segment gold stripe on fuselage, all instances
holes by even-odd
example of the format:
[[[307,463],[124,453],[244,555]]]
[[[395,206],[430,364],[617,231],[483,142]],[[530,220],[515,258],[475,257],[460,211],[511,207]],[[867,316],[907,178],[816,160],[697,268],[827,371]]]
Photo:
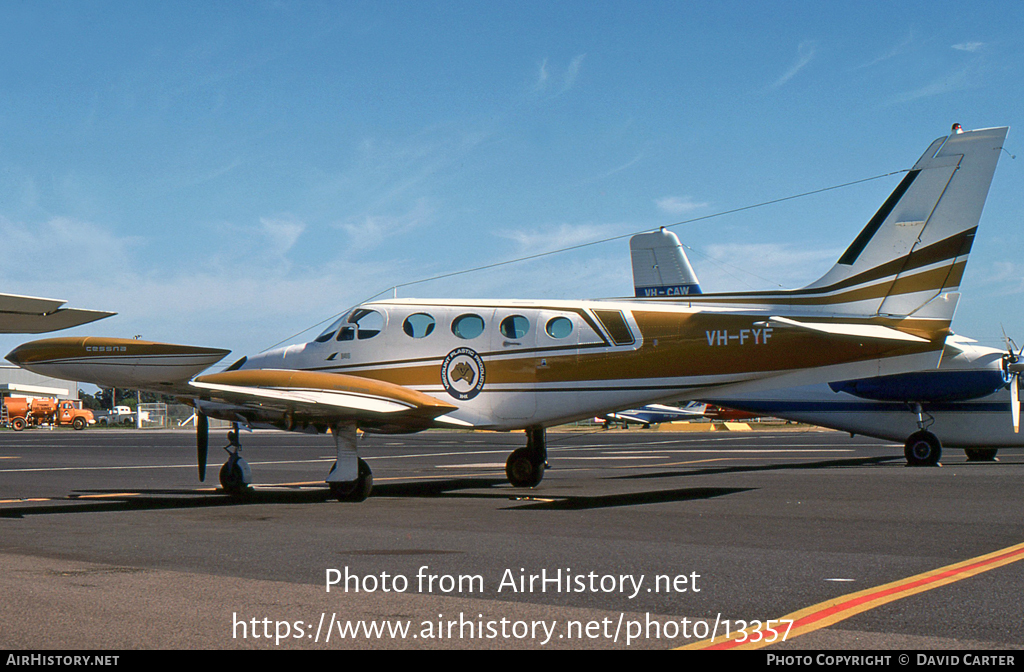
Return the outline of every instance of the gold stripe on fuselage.
[[[547,386],[563,383],[607,384],[617,380],[629,385],[646,380],[683,379],[778,373],[800,368],[879,359],[894,353],[913,354],[937,350],[948,333],[945,321],[874,318],[850,319],[849,323],[885,325],[925,339],[929,343],[911,344],[868,339],[844,338],[798,330],[774,329],[756,326],[765,316],[665,309],[635,310],[629,311],[640,333],[635,346],[615,346],[599,344],[570,345],[548,348],[527,348],[510,351],[484,351],[478,353],[486,364],[487,391],[509,386]],[[315,369],[368,377],[418,389],[433,388],[440,384],[440,368],[447,349],[434,357],[349,364]],[[433,303],[414,306],[425,310],[445,304]]]

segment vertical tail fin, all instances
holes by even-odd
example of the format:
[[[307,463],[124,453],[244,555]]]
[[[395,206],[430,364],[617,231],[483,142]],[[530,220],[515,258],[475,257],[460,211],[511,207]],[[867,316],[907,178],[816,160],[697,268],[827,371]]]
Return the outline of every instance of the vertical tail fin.
[[[828,273],[798,293],[830,296],[832,308],[843,303],[843,312],[891,316],[944,317],[951,309],[947,300],[935,301],[939,296],[957,292],[1008,127],[962,132],[956,130],[952,135],[935,140]]]
[[[678,296],[702,294],[695,274],[684,252],[677,235],[661,227],[659,231],[635,235],[630,240],[630,247],[635,293],[636,297]]]

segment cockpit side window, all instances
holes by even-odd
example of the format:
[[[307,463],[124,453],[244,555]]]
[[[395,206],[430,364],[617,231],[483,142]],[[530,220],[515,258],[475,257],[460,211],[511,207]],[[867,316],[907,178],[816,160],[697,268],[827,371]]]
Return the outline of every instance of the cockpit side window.
[[[512,339],[522,339],[530,329],[530,322],[526,317],[519,315],[512,315],[502,320],[499,326],[500,333],[506,337]]]
[[[573,323],[569,318],[562,316],[557,316],[548,321],[546,327],[546,331],[551,338],[561,339],[566,338],[572,333],[573,327]]]
[[[452,323],[452,331],[455,336],[462,339],[473,339],[479,336],[483,333],[485,326],[483,318],[475,314],[465,314],[456,318]]]

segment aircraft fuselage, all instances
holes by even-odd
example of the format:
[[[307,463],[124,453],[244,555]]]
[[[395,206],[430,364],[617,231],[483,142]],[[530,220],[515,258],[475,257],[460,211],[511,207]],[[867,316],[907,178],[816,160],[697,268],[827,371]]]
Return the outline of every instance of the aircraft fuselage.
[[[296,369],[344,374],[379,380],[411,388],[459,407],[451,415],[477,428],[502,429],[550,425],[588,417],[608,410],[669,399],[694,398],[714,389],[776,377],[802,368],[833,366],[877,376],[881,359],[896,347],[927,359],[933,367],[936,359],[932,342],[908,348],[908,344],[851,339],[839,341],[804,331],[774,329],[764,324],[767,312],[723,313],[685,303],[616,301],[491,302],[394,300],[361,305],[310,343],[282,348],[248,358],[239,369]],[[899,321],[901,329],[928,338],[935,326],[927,320]],[[876,318],[873,323],[896,324]]]

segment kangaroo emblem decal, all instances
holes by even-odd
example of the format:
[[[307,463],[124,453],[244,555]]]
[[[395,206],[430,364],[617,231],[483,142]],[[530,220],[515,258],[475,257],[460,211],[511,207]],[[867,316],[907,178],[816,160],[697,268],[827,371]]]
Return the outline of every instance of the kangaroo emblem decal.
[[[474,398],[482,390],[485,380],[485,373],[484,362],[476,352],[469,348],[457,348],[449,353],[445,358],[441,367],[441,382],[447,392],[456,399],[462,401],[467,401]]]

